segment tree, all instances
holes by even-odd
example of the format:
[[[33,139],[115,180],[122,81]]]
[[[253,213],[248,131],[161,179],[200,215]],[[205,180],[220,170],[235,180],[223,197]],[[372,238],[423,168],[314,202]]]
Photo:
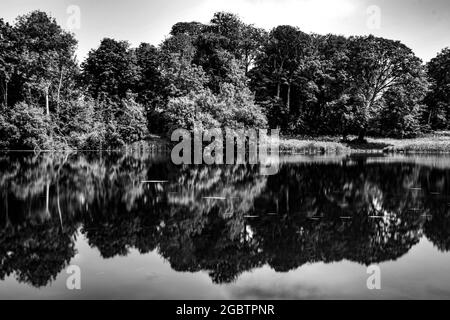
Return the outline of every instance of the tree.
[[[174,129],[181,128],[192,130],[195,128],[202,129],[209,129],[213,128],[224,127],[236,129],[241,128],[261,128],[266,126],[266,118],[263,114],[261,108],[254,103],[253,95],[247,86],[246,79],[244,72],[239,66],[237,62],[232,65],[233,71],[229,73],[234,75],[231,83],[221,83],[219,92],[216,94],[208,88],[201,90],[192,90],[186,95],[170,99],[164,113],[166,120],[169,124],[169,134]]]
[[[118,41],[108,38],[106,38],[101,41],[99,48],[90,51],[87,58],[81,65],[83,82],[90,95],[95,99],[102,99],[107,96],[113,99],[121,99],[126,97],[127,90],[135,91],[139,78],[139,71],[137,63],[136,51],[129,50],[129,44],[124,41]]]
[[[163,85],[161,77],[160,66],[160,62],[161,58],[157,48],[147,43],[142,43],[138,48],[134,49],[136,58],[136,62],[139,72],[138,80],[136,90],[137,96],[138,94],[137,100],[145,105],[149,105],[153,103],[155,99],[157,99],[163,89]]]
[[[324,36],[316,35],[312,35],[312,53],[298,70],[296,74],[296,82],[300,92],[300,96],[303,102],[299,114],[302,126],[302,133],[309,132],[319,134],[342,134],[344,135],[349,126],[349,120],[352,116],[353,110],[346,105],[349,101],[349,97],[346,93],[348,86],[348,74],[346,71],[349,61],[348,54],[348,42],[346,38],[342,36],[337,36],[329,34]]]
[[[242,28],[242,36],[240,44],[239,43],[240,59],[244,61],[245,71],[245,75],[248,75],[248,73],[254,66],[257,58],[262,52],[263,47],[267,39],[267,32],[261,28],[257,28],[252,25],[244,25]]]
[[[137,66],[139,71],[137,84],[135,89],[136,99],[138,103],[142,104],[145,110],[145,114],[147,119],[147,128],[157,134],[160,124],[160,120],[155,118],[156,111],[164,102],[166,98],[166,93],[167,83],[163,77],[161,68],[162,54],[157,48],[147,43],[142,43],[138,48],[134,49],[137,61]]]
[[[76,67],[74,56],[77,43],[73,35],[65,31],[57,24],[55,19],[40,11],[34,11],[27,15],[19,16],[14,28],[18,36],[20,65],[20,72],[23,79],[23,86],[21,89],[28,93],[27,101],[34,103],[41,101],[41,97],[43,97],[46,115],[50,116],[50,110],[51,98],[56,104],[56,108],[58,108],[61,96],[61,91],[63,87],[63,81],[67,79],[66,75],[74,71]]]
[[[208,76],[209,80],[208,86],[216,94],[219,90],[220,84],[226,82],[230,82],[229,73],[229,64],[233,61],[239,61],[240,67],[247,73],[253,65],[254,61],[262,46],[265,33],[262,29],[255,28],[254,26],[245,24],[238,16],[231,13],[223,12],[216,12],[211,20],[209,25],[202,27],[194,42],[195,49],[195,55],[193,63],[202,67]]]
[[[350,94],[356,97],[354,107],[357,113],[355,119],[357,121],[355,125],[359,128],[359,140],[364,140],[370,122],[382,108],[382,99],[385,93],[389,90],[398,90],[405,87],[411,78],[423,78],[424,76],[422,63],[420,59],[415,56],[411,49],[400,42],[372,36],[365,37],[351,37],[349,40],[349,56],[351,63],[348,64],[348,70],[350,78],[350,86],[349,90]]]
[[[199,36],[199,34],[204,31],[202,30],[206,27],[202,23],[196,22],[179,22],[174,25],[173,25],[170,33],[172,36],[176,36],[180,34],[188,35],[194,39]]]
[[[130,144],[134,142],[141,141],[147,138],[148,133],[147,128],[147,124],[144,107],[140,103],[136,102],[136,96],[128,92],[127,98],[121,100],[120,108],[117,115],[116,114],[119,133],[123,140],[125,144]]]
[[[174,32],[174,35],[165,40],[161,46],[160,51],[160,70],[162,87],[161,94],[162,98],[151,111],[149,115],[149,124],[153,132],[157,132],[167,134],[168,128],[174,125],[170,118],[172,113],[169,103],[170,99],[178,98],[189,95],[200,93],[204,91],[209,80],[202,67],[193,63],[194,56],[196,51],[194,44],[195,36],[185,32]]]
[[[17,51],[17,40],[16,35],[12,26],[0,19],[0,91],[2,94],[0,98],[1,105],[5,107],[9,105],[8,97],[9,99],[10,84],[14,75],[16,72],[16,68],[19,64],[18,60]]]
[[[421,125],[424,109],[423,100],[427,91],[428,83],[424,77],[419,78],[410,78],[408,83],[405,83],[400,87],[394,89],[392,88],[386,91],[383,97],[381,109],[375,120],[379,122],[378,135],[387,136],[398,138],[410,138],[416,136],[421,130]]]
[[[252,87],[256,92],[256,99],[259,103],[267,105],[267,101],[275,102],[267,107],[272,108],[282,102],[284,108],[277,111],[280,113],[285,113],[284,117],[279,114],[273,114],[272,117],[285,119],[276,125],[285,131],[288,129],[291,115],[296,114],[300,108],[301,94],[298,89],[299,82],[297,80],[299,70],[311,54],[311,40],[310,36],[302,32],[297,28],[289,26],[278,26],[269,33],[268,39],[262,48],[262,52],[256,60],[256,67],[251,71]]]
[[[14,149],[41,149],[49,147],[52,139],[48,134],[50,130],[50,124],[48,119],[41,108],[23,103],[18,103],[13,108],[5,110],[0,116],[0,135],[1,137],[0,144],[3,148]]]
[[[427,64],[427,72],[431,82],[431,86],[430,91],[426,99],[428,109],[426,112],[426,121],[432,129],[439,129],[450,128],[450,48],[444,49],[434,58]]]

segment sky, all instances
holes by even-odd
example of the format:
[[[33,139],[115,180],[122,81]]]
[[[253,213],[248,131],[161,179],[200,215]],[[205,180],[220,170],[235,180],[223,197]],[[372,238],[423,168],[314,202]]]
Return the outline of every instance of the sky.
[[[207,23],[216,11],[228,11],[239,15],[243,21],[268,30],[278,25],[291,25],[299,27],[302,31],[323,34],[330,33],[346,35],[364,35],[371,34],[401,41],[411,48],[426,63],[445,47],[450,47],[450,0],[444,0],[156,0],[4,0],[0,0],[0,17],[12,24],[16,17],[37,9],[50,13],[66,29],[74,33],[79,41],[77,55],[79,61],[83,60],[91,49],[98,47],[100,40],[106,37],[129,41],[132,46],[138,46],[142,41],[157,45],[167,37],[173,24],[183,21],[195,21]]]

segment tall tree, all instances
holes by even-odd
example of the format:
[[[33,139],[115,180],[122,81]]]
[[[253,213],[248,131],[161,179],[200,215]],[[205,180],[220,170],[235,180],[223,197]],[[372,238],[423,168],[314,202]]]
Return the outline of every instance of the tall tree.
[[[136,57],[136,62],[139,72],[138,81],[136,89],[136,93],[138,94],[138,101],[147,106],[153,103],[155,99],[157,99],[160,93],[163,89],[163,85],[161,77],[160,66],[160,54],[157,48],[147,43],[142,43],[138,48],[134,49]]]
[[[265,34],[263,30],[250,25],[245,24],[237,15],[225,12],[216,12],[209,25],[204,26],[198,36],[194,43],[196,50],[194,59],[194,63],[202,67],[209,77],[209,86],[214,92],[218,93],[221,83],[232,81],[231,69],[230,65],[235,61],[239,62],[241,68],[247,73],[253,65],[254,61],[262,46]]]
[[[82,79],[88,91],[95,99],[107,96],[114,99],[125,98],[128,90],[134,91],[138,81],[139,73],[137,62],[136,52],[129,49],[129,44],[125,41],[118,41],[108,38],[106,38],[101,41],[99,48],[90,51],[87,58],[81,65],[82,71]]]
[[[34,11],[27,15],[19,16],[15,25],[15,29],[19,38],[20,71],[24,80],[24,89],[28,94],[28,98],[34,102],[40,102],[42,97],[45,102],[45,107],[46,115],[50,116],[50,105],[51,99],[58,104],[60,98],[61,90],[63,86],[64,74],[70,73],[76,67],[75,58],[75,51],[77,42],[73,35],[65,31],[57,24],[55,19],[51,17],[44,12],[38,11]]]
[[[430,92],[426,99],[428,109],[426,113],[427,118],[426,121],[433,129],[437,129],[450,128],[450,48],[445,48],[434,58],[427,64],[427,72],[432,84]]]
[[[6,23],[0,18],[0,90],[1,94],[0,99],[1,105],[8,106],[8,97],[10,89],[10,85],[12,78],[16,71],[19,62],[17,54],[17,41],[15,33],[13,27]]]
[[[239,46],[240,55],[240,59],[244,62],[245,70],[245,74],[248,75],[248,72],[254,67],[257,58],[262,52],[263,47],[267,40],[268,35],[266,31],[260,28],[257,28],[252,25],[244,25],[242,28],[242,37]]]
[[[348,53],[348,42],[346,38],[342,36],[328,35],[323,36],[313,34],[311,37],[311,45],[309,54],[305,55],[294,75],[294,81],[297,91],[296,96],[298,101],[299,107],[298,113],[292,118],[292,129],[294,133],[327,134],[334,134],[341,133],[344,127],[343,124],[347,112],[346,108],[343,108],[342,102],[347,99],[344,94],[348,86],[348,75],[346,68],[349,62]]]
[[[172,26],[171,32],[169,33],[173,36],[176,36],[180,34],[184,34],[189,36],[193,38],[195,38],[201,34],[206,26],[201,23],[197,22],[193,21],[195,22],[179,22]]]
[[[372,36],[364,37],[351,37],[349,45],[350,49],[349,57],[351,62],[348,69],[351,79],[350,92],[355,98],[355,102],[353,106],[356,111],[356,124],[359,129],[359,140],[363,140],[367,132],[367,128],[370,122],[376,115],[382,106],[381,100],[387,91],[402,88],[408,83],[410,78],[421,78],[424,76],[422,62],[418,57],[416,57],[412,50],[400,42]]]
[[[299,99],[293,104],[293,99],[297,94],[297,84],[296,80],[297,72],[311,53],[311,37],[301,31],[297,28],[289,26],[278,26],[269,33],[268,40],[264,45],[261,53],[256,61],[256,66],[251,75],[253,81],[252,85],[256,92],[257,101],[264,104],[267,101],[274,101],[279,107],[280,103],[286,108],[283,122],[276,124],[283,129],[287,129],[289,118],[290,115],[298,111],[299,105]],[[280,118],[280,114],[275,114],[270,117]],[[281,110],[273,110],[277,113],[284,112]]]

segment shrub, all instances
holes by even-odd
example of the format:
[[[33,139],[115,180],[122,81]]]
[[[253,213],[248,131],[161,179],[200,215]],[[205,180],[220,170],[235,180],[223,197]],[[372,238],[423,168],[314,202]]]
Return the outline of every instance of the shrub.
[[[21,102],[15,105],[10,109],[4,111],[0,117],[0,145],[2,148],[23,149],[42,149],[51,148],[53,140],[50,135],[51,129],[49,120],[41,108]]]
[[[170,99],[166,109],[164,112],[164,116],[168,124],[168,135],[175,129],[180,128],[191,130],[195,127],[201,129],[224,127],[237,129],[238,128],[259,128],[267,126],[267,121],[260,107],[255,104],[253,100],[253,96],[248,88],[241,87],[228,83],[222,85],[219,94],[213,94],[211,90],[207,89],[200,92],[192,92],[185,96]]]

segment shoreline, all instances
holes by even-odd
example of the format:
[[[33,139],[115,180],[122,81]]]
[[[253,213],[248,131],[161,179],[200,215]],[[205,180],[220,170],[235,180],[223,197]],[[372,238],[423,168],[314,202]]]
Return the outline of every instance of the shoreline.
[[[450,132],[445,131],[427,135],[418,138],[410,139],[376,138],[372,137],[368,137],[364,143],[356,141],[356,137],[351,137],[348,141],[344,141],[339,137],[328,136],[310,137],[289,137],[283,136],[277,141],[271,140],[269,144],[279,144],[280,155],[304,155],[308,156],[323,155],[380,155],[389,154],[434,155],[450,155]],[[152,134],[148,139],[136,142],[128,146],[117,149],[91,150],[66,149],[34,150],[14,150],[0,149],[0,152],[133,152],[137,151],[142,152],[158,152],[162,153],[171,151],[173,143],[167,139]]]
[[[280,149],[280,153],[287,154],[319,155],[322,154],[347,154],[351,155],[364,154],[433,154],[450,155],[450,132],[438,132],[417,138],[409,139],[378,138],[368,137],[364,143],[356,141],[356,137],[347,141],[342,141],[341,137],[331,137],[327,136],[317,137],[281,137],[279,141]]]

